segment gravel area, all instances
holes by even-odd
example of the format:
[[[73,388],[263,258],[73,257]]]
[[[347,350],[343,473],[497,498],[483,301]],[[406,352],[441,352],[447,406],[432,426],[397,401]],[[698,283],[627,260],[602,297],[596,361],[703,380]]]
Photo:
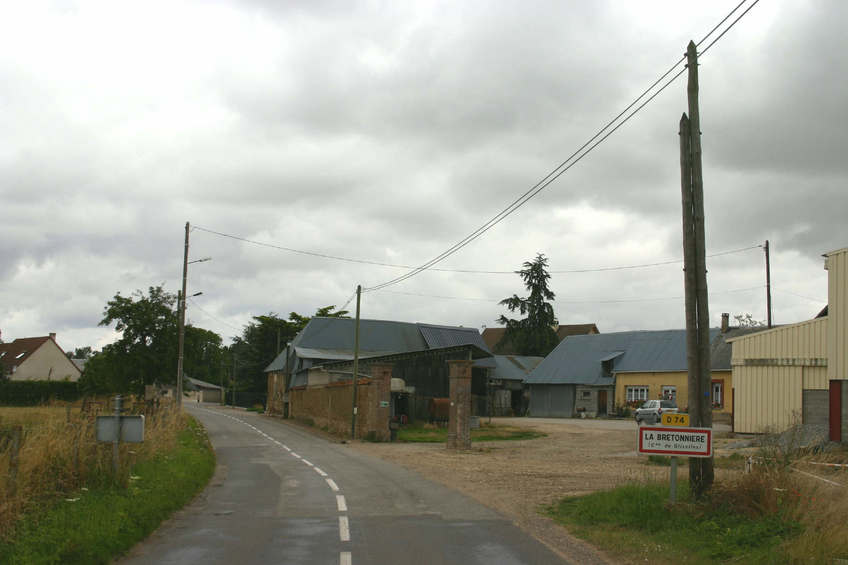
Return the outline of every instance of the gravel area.
[[[578,495],[609,488],[626,482],[668,478],[668,467],[648,466],[636,455],[636,424],[630,420],[589,420],[567,419],[495,418],[493,422],[532,427],[548,434],[545,438],[518,441],[478,442],[467,452],[450,452],[441,444],[386,444],[356,443],[354,448],[419,472],[427,478],[459,490],[511,519],[520,527],[543,542],[570,563],[615,563],[612,559],[582,541],[570,536],[564,528],[539,514],[539,509],[569,495]]]

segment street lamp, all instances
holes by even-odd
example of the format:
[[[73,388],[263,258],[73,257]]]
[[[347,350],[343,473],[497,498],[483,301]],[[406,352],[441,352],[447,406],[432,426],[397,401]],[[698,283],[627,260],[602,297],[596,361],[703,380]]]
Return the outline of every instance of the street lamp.
[[[186,293],[187,275],[187,268],[188,264],[208,261],[212,258],[208,257],[188,262],[190,223],[186,221],[185,228],[185,240],[183,270],[182,285],[182,289],[179,295],[179,308],[180,312],[179,319],[178,354],[177,383],[177,405],[181,407],[182,403],[183,383],[184,334],[185,330]],[[197,293],[192,296],[196,296],[203,293]]]

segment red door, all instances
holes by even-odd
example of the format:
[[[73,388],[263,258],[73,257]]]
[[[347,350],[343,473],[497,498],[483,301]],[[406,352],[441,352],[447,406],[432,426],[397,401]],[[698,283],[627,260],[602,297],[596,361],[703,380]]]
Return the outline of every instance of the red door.
[[[841,442],[842,438],[841,429],[842,404],[841,400],[842,396],[842,381],[838,380],[831,380],[829,392],[829,432],[830,440],[836,442]]]

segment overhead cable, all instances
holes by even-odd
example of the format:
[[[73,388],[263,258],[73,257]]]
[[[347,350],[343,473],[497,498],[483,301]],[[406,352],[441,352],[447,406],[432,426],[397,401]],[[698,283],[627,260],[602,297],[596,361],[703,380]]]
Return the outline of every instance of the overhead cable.
[[[688,69],[685,65],[657,90],[647,98],[615,126],[610,127],[615,123],[679,66],[685,60],[685,56],[676,62],[621,112],[558,166],[500,212],[467,236],[435,257],[410,272],[380,284],[363,289],[366,292],[377,290],[396,284],[427,270],[464,247],[481,236],[526,203],[581,160],[635,115]],[[701,44],[744,4],[746,0],[743,0],[696,45]],[[750,7],[732,23],[731,27],[748,12]],[[719,37],[723,37],[727,29]],[[709,46],[714,45],[714,40]]]

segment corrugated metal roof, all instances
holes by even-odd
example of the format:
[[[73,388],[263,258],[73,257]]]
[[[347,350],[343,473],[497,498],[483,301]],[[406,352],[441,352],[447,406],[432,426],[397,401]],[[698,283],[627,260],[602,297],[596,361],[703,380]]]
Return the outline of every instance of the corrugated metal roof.
[[[495,367],[491,374],[492,378],[498,379],[523,381],[531,371],[543,361],[545,357],[534,356],[495,355],[493,359],[495,363]]]
[[[476,328],[469,328],[418,323],[362,319],[360,323],[360,358],[364,358],[466,345],[473,345],[485,353],[491,353]],[[290,349],[300,359],[348,360],[353,358],[355,319],[317,317],[312,319],[295,338]],[[285,370],[285,351],[265,367],[265,372]],[[290,360],[291,371],[299,370]]]
[[[478,331],[474,328],[435,325],[418,323],[417,325],[428,347],[432,349],[462,345],[474,345],[486,352],[490,352],[489,348]]]
[[[602,361],[613,359],[612,372],[687,371],[686,330],[662,330],[658,331],[640,331],[571,336],[562,341],[528,377],[525,382],[529,384],[578,384],[597,385],[614,383],[612,377],[603,373]],[[720,333],[717,328],[710,330],[711,341]],[[624,351],[620,356],[614,354]]]

